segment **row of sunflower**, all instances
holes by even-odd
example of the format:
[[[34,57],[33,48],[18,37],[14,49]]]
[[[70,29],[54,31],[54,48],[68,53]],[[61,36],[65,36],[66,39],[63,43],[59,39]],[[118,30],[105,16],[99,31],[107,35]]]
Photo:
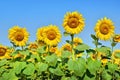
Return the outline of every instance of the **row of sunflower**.
[[[17,26],[15,26],[9,29],[8,33],[8,37],[13,46],[8,46],[0,45],[0,80],[120,80],[120,49],[116,50],[114,48],[120,41],[120,34],[116,34],[114,31],[114,26],[113,21],[105,17],[99,20],[96,24],[94,29],[96,34],[91,34],[91,38],[93,39],[93,44],[95,44],[96,48],[92,48],[83,42],[81,38],[75,36],[78,34],[84,29],[85,23],[84,19],[81,13],[74,11],[76,12],[67,12],[65,16],[64,17],[63,23],[63,27],[65,30],[64,35],[66,36],[70,36],[72,40],[66,40],[66,42],[61,48],[57,45],[61,40],[61,34],[59,28],[55,25],[50,25],[41,27],[37,29],[35,42],[28,42],[29,37],[30,35],[28,31],[24,28]],[[100,42],[101,40],[105,41],[109,41],[111,42],[111,46],[105,46]]]

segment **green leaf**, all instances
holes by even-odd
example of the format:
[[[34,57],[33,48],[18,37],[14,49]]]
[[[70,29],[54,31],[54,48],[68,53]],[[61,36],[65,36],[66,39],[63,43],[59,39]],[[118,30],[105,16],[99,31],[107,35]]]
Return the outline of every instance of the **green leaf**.
[[[120,78],[120,72],[116,72],[114,73],[116,80],[119,80]]]
[[[15,51],[9,55],[14,56],[19,53],[20,50],[17,50]]]
[[[46,57],[45,61],[46,60],[47,63],[48,61],[49,65],[54,66],[56,65],[57,61],[57,56],[54,54],[51,55]]]
[[[100,68],[101,64],[101,62],[96,60],[96,61],[91,60],[89,61],[87,67],[88,65],[88,70],[89,70],[91,74],[95,75],[96,74],[96,70],[97,72]]]
[[[37,52],[40,54],[42,54],[46,52],[45,50],[46,46],[42,46],[37,48]]]
[[[40,62],[36,64],[36,67],[39,69],[37,69],[40,73],[47,70],[48,66],[48,64],[44,63],[40,63]]]
[[[36,55],[32,54],[31,57],[32,58],[36,59],[39,63],[40,59],[39,54]]]
[[[96,51],[92,49],[90,49],[88,50],[85,51],[89,54],[93,54],[97,52]]]
[[[95,80],[95,77],[91,77],[93,78],[87,76],[86,74],[83,80]]]
[[[68,69],[74,72],[75,74],[76,75],[82,77],[86,70],[86,63],[84,59],[82,58],[78,58],[80,59],[73,61],[71,58],[68,62]]]
[[[72,41],[68,40],[66,40],[67,43],[72,44]]]
[[[108,68],[112,74],[113,73],[116,72],[114,71],[118,69],[118,68],[117,64],[113,64],[109,62],[108,64]]]
[[[16,74],[18,74],[22,72],[20,71],[26,67],[26,62],[15,62],[14,65],[14,70]]]
[[[87,45],[85,44],[79,44],[81,45],[78,45],[75,49],[79,51],[89,50],[87,49],[91,48]]]
[[[115,47],[117,43],[116,42],[112,42],[111,45],[113,47]]]
[[[0,67],[0,75],[6,70],[5,67]]]
[[[102,74],[102,80],[111,80],[112,78],[112,76],[111,75],[106,72],[108,71],[103,71]]]
[[[74,64],[75,64],[73,60],[71,58],[68,62],[68,68],[69,70],[73,70],[74,72]]]
[[[6,64],[7,62],[7,60],[6,59],[2,59],[0,62],[0,66],[2,66]]]
[[[68,77],[62,76],[61,80],[69,80]]]
[[[77,76],[71,76],[69,80],[79,80],[75,77]]]
[[[63,70],[62,72],[60,68],[55,68],[57,69],[50,68],[49,71],[54,74],[58,76],[63,76],[64,75]]]
[[[62,51],[62,58],[69,58],[70,57],[71,53],[70,51]]]
[[[63,36],[69,36],[70,34],[66,32],[62,33],[65,35]]]
[[[24,74],[29,75],[33,75],[35,70],[35,68],[34,64],[30,63],[26,66],[26,67],[24,71],[23,72]]]
[[[120,58],[120,52],[116,52],[115,55],[116,58]]]
[[[27,55],[28,55],[30,54],[29,50],[23,50],[25,51],[20,51],[20,54]]]
[[[92,39],[97,40],[98,38],[93,34],[91,34]]]
[[[110,50],[112,50],[108,47],[102,46],[102,47],[95,49],[99,52],[105,53],[104,54],[105,56],[109,56],[110,54]]]
[[[1,78],[0,76],[0,80],[18,80],[18,78],[15,74],[15,73],[11,68],[10,72],[6,73],[6,71],[2,76]]]

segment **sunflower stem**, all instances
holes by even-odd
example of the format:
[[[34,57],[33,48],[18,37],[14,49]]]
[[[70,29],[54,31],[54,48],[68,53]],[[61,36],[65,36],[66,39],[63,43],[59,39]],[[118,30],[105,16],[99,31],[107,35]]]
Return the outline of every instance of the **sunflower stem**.
[[[73,48],[73,44],[74,34],[71,34],[71,41],[72,53],[72,57],[74,61],[75,59],[75,54]]]
[[[21,47],[23,51],[24,49],[23,45],[22,47]]]
[[[50,54],[50,45],[48,45],[48,51],[47,52],[49,56]]]
[[[97,39],[96,42],[95,46],[96,44],[96,48],[98,48],[98,40],[100,39]]]

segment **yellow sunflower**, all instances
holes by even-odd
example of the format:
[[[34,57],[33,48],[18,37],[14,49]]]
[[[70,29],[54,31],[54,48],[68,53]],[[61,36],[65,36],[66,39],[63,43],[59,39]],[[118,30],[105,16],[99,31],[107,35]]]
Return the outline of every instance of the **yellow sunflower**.
[[[101,58],[102,53],[98,52],[97,53],[91,54],[90,55],[90,56],[92,60],[97,60],[95,59],[100,60],[101,60],[102,56]]]
[[[66,50],[72,52],[72,48],[71,44],[67,43],[65,44],[61,47],[61,48],[62,51]]]
[[[47,26],[43,33],[44,41],[46,44],[51,46],[56,45],[60,42],[61,38],[61,34],[57,26],[53,25],[49,25],[48,28]]]
[[[108,61],[108,59],[104,58],[102,59],[101,60],[102,64],[105,65],[106,65],[106,64]]]
[[[44,41],[43,34],[44,31],[46,27],[40,27],[42,28],[38,28],[36,33],[37,41]]]
[[[36,42],[31,42],[28,47],[29,51],[33,54],[37,54],[37,51],[36,53],[38,46]]]
[[[55,54],[59,57],[61,56],[61,50],[58,49]]]
[[[120,42],[120,34],[118,34],[114,36],[113,39],[114,42]]]
[[[56,53],[56,52],[58,49],[58,47],[52,47],[54,46],[50,47],[50,52],[52,53]]]
[[[118,65],[120,65],[120,59],[114,59],[114,63]]]
[[[82,15],[83,14],[79,14],[81,13],[74,11],[76,12],[67,12],[65,16],[64,15],[63,26],[66,32],[72,34],[76,34],[80,33],[83,29],[85,25],[84,19]]]
[[[96,33],[96,36],[101,40],[108,40],[113,36],[114,32],[114,28],[115,28],[112,21],[109,19],[105,17],[103,19],[99,20],[98,21],[96,24],[95,28],[94,29]]]
[[[27,28],[22,28],[18,26],[14,26],[13,28],[9,29],[8,33],[8,37],[12,43],[13,43],[17,46],[25,46],[27,41],[28,41],[29,35],[29,34],[26,29]]]
[[[90,54],[90,58],[93,60],[96,60],[97,59],[96,54]]]
[[[10,59],[10,54],[8,48],[6,46],[0,45],[0,59]]]
[[[79,43],[83,43],[82,39],[77,37],[76,36],[73,40],[73,44],[74,42],[73,46],[78,46]]]
[[[31,42],[28,47],[28,49],[32,50],[33,49],[37,49],[38,47],[37,43],[33,42]]]

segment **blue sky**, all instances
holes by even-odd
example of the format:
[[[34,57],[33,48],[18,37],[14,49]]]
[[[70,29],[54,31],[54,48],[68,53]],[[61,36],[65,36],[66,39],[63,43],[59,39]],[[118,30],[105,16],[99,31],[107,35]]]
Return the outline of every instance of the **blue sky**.
[[[115,27],[115,32],[120,34],[120,1],[118,0],[58,0],[60,1],[56,0],[0,0],[0,37],[0,42],[1,44],[10,46],[11,45],[7,36],[8,36],[8,29],[15,25],[21,26],[22,27],[26,27],[30,34],[29,42],[30,41],[34,41],[36,38],[36,30],[40,27],[45,26],[50,24],[57,25],[63,34],[64,30],[62,26],[64,16],[68,11],[72,12],[73,11],[77,11],[81,13],[85,19],[85,27],[83,31],[78,35],[75,35],[81,38],[82,38],[83,42],[87,44],[92,47],[94,47],[93,43],[92,45],[92,40],[90,36],[90,34],[95,34],[94,31],[94,27],[98,19],[100,19],[106,16],[107,17],[111,19],[114,23]],[[63,42],[59,43],[60,46],[66,42],[64,41],[68,39],[71,37],[64,37],[63,35],[62,40],[62,41]],[[103,42],[104,45],[110,46],[109,42]],[[120,44],[116,44],[118,45],[115,47],[120,49]]]

